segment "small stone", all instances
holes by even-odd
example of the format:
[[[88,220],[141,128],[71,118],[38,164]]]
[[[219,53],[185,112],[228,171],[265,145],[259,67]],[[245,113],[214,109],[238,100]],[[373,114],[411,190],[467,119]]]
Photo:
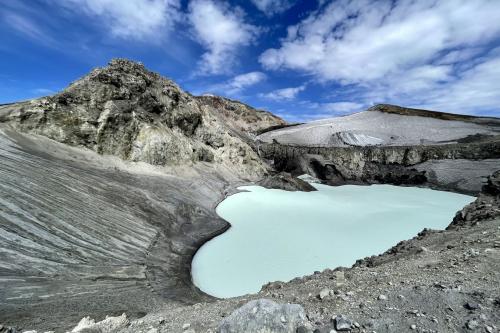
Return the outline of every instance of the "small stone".
[[[404,299],[406,297],[402,295],[398,295],[399,300],[400,299]]]
[[[304,326],[300,326],[296,329],[296,333],[309,333],[309,330]]]
[[[360,326],[361,325],[357,322],[355,322],[353,323],[354,327],[359,328]]]
[[[388,299],[386,295],[381,294],[381,295],[378,296],[378,300],[384,300],[384,301]]]
[[[154,328],[152,328],[148,330],[147,333],[158,333],[159,332],[158,329]]]
[[[479,323],[475,320],[470,320],[466,323],[466,327],[471,330],[472,330],[476,329],[479,325]]]
[[[493,333],[493,327],[491,326],[486,325],[485,328],[486,332],[491,333]]]
[[[318,298],[319,296],[319,299],[323,300],[325,298],[330,295],[330,290],[327,288],[322,289],[319,293]]]
[[[184,323],[186,324],[183,324],[182,329],[184,330],[188,330],[186,329],[190,328],[191,325],[188,323]]]
[[[410,329],[412,330],[416,330],[416,328],[417,328],[415,324],[411,324],[413,325],[410,325]]]
[[[280,320],[282,323],[286,323],[287,321],[285,316],[281,316],[280,319]]]
[[[351,330],[352,322],[348,319],[341,315],[339,315],[334,318],[332,318],[333,323],[334,321],[335,328],[336,330],[341,331],[349,331]]]
[[[479,304],[475,302],[468,302],[463,306],[467,309],[473,311],[478,309],[479,308]]]

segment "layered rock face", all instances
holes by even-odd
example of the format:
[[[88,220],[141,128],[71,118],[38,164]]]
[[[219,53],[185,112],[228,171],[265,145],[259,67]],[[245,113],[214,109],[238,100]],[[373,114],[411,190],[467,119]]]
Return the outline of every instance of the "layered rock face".
[[[457,213],[452,223],[449,227],[449,229],[457,228],[458,226],[473,225],[485,221],[497,218],[500,218],[500,170],[495,172],[495,173],[488,177],[487,183],[483,186],[482,190],[477,199],[477,200],[463,208],[460,212]]]
[[[217,99],[195,98],[182,90],[173,82],[145,69],[141,64],[121,59],[114,59],[107,67],[95,69],[88,75],[72,84],[62,92],[53,96],[21,103],[0,106],[0,122],[5,122],[23,132],[42,135],[62,143],[89,148],[101,154],[116,155],[125,160],[146,162],[155,165],[189,165],[200,161],[228,167],[241,176],[253,178],[261,176],[266,170],[265,166],[247,143],[248,136],[245,132],[282,124],[284,120],[262,111],[257,111],[240,103]]]

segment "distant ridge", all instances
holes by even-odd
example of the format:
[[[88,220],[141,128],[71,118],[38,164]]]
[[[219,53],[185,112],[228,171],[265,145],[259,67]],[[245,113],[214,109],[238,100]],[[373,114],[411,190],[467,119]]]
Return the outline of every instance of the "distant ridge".
[[[367,111],[377,111],[387,113],[403,115],[410,116],[416,116],[427,117],[445,120],[449,120],[462,121],[485,124],[487,122],[489,122],[500,125],[500,118],[492,117],[488,117],[467,115],[450,113],[420,109],[411,108],[403,107],[397,105],[387,104],[377,104],[367,109]]]

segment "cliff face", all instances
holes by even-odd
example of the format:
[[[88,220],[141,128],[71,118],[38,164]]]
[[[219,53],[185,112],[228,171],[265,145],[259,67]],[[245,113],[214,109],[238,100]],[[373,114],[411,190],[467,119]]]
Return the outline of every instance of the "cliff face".
[[[107,67],[95,69],[88,75],[72,84],[62,92],[53,96],[20,103],[0,106],[0,120],[23,132],[42,135],[62,143],[89,148],[101,154],[116,155],[125,160],[146,162],[155,165],[187,165],[199,162],[206,162],[230,168],[237,174],[246,178],[256,178],[266,172],[266,167],[247,143],[246,131],[282,124],[283,120],[268,113],[257,111],[241,104],[225,100],[221,103],[211,103],[205,98],[195,98],[182,90],[173,82],[147,70],[140,64],[116,58]],[[239,109],[246,116],[239,120]],[[234,116],[229,110],[234,108]]]
[[[481,192],[476,200],[459,211],[448,228],[449,229],[455,229],[462,226],[470,225],[474,225],[478,223],[500,217],[500,170],[498,170],[489,177]]]
[[[263,143],[258,147],[262,157],[272,160],[275,168],[295,175],[309,174],[330,184],[339,184],[353,182],[405,184],[419,184],[433,186],[443,189],[475,194],[481,190],[482,182],[486,177],[500,168],[500,139],[494,138],[472,143],[428,146],[376,147],[310,147]]]

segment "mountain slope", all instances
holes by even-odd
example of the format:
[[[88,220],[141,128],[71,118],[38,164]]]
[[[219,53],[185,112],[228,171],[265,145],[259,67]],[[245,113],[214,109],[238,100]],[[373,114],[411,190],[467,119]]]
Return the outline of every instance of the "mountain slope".
[[[500,119],[448,114],[439,112],[405,108],[391,105],[377,105],[365,111],[342,117],[320,120],[300,125],[267,132],[258,137],[261,141],[270,143],[274,140],[283,144],[306,146],[345,147],[354,146],[401,146],[446,144],[477,139],[487,136],[500,135]]]
[[[220,103],[207,105],[207,98],[196,98],[183,91],[173,82],[145,69],[143,65],[122,59],[114,59],[107,67],[95,69],[88,75],[72,84],[62,92],[53,96],[25,102],[0,106],[0,122],[5,122],[23,132],[42,135],[62,143],[89,148],[101,154],[115,155],[125,160],[146,162],[155,165],[184,165],[199,162],[207,162],[230,168],[243,177],[254,178],[266,173],[266,168],[248,143],[249,131],[284,124],[283,120],[268,113],[259,111],[235,102],[224,100]],[[239,114],[228,116],[228,106],[245,110],[246,117],[237,121]]]

